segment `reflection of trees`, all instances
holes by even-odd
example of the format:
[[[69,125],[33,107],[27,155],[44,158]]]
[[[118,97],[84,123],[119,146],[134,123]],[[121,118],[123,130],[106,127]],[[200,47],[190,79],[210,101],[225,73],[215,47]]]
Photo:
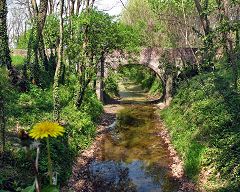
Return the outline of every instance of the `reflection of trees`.
[[[129,169],[126,167],[120,162],[118,163],[110,161],[106,161],[108,162],[103,162],[92,165],[93,166],[94,166],[91,172],[92,176],[92,181],[96,190],[96,191],[103,192],[111,191],[112,192],[120,192],[118,191],[125,192],[133,192],[137,191],[136,188],[135,184],[133,183],[129,177]]]
[[[137,191],[136,189],[136,185],[133,183],[129,177],[129,168],[121,166],[119,172],[119,185],[117,186],[119,191],[123,191],[132,192]]]
[[[176,190],[177,190],[178,184],[178,182],[171,177],[169,172],[168,168],[164,167],[162,167],[159,165],[155,163],[151,163],[150,165],[146,166],[143,165],[142,167],[145,171],[145,174],[150,177],[151,177],[153,183],[160,184],[163,191],[164,192],[172,192]]]
[[[168,168],[158,165],[160,164],[152,163],[147,165],[141,161],[137,161],[128,165],[124,163],[120,162],[108,161],[103,162],[94,162],[90,167],[90,173],[92,182],[94,186],[95,191],[104,192],[136,192],[138,187],[143,188],[147,187],[149,189],[158,190],[158,189],[164,192],[170,192],[177,191],[178,186],[178,182],[176,181],[169,175]],[[140,181],[139,186],[135,184],[136,180],[138,184],[138,178],[134,178],[136,176],[128,176],[133,174],[139,176],[140,174],[140,179],[144,179],[142,184]],[[146,178],[146,184],[145,181],[145,176]]]

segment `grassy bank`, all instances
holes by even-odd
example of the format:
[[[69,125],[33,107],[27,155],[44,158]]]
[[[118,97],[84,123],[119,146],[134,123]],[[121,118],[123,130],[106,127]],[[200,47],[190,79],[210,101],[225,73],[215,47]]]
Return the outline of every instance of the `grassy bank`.
[[[196,182],[208,191],[238,191],[240,187],[239,179],[240,177],[240,156],[239,152],[240,148],[240,97],[239,92],[234,91],[230,86],[231,76],[227,70],[222,70],[218,72],[202,74],[193,78],[187,82],[181,83],[173,100],[170,107],[160,112],[160,114],[169,129],[172,138],[172,142],[184,161],[184,166],[186,174],[189,178]]]

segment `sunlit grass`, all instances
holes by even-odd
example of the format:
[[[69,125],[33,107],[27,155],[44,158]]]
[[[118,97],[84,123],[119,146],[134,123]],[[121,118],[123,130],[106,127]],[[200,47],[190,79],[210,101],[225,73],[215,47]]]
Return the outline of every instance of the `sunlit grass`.
[[[23,66],[22,65],[24,64],[26,58],[22,56],[18,55],[13,55],[11,56],[12,62],[12,63],[15,67],[19,68]]]

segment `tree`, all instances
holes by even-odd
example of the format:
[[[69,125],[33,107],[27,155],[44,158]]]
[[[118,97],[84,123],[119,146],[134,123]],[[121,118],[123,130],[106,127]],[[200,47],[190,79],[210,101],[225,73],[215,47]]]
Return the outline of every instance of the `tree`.
[[[222,39],[220,43],[220,44],[223,48],[224,51],[227,58],[227,61],[230,65],[232,69],[233,79],[233,85],[235,90],[237,90],[238,86],[238,74],[237,57],[234,55],[237,55],[233,52],[236,51],[237,51],[238,47],[238,41],[237,43],[239,37],[238,36],[238,27],[235,28],[233,24],[234,21],[231,21],[228,9],[234,4],[228,2],[225,0],[224,1],[216,0],[217,6],[218,4],[219,24],[219,29],[218,29],[221,35]],[[232,31],[235,31],[236,33],[236,39],[235,50],[234,49],[234,41],[232,33]]]
[[[43,36],[43,29],[44,27],[47,14],[48,2],[48,0],[41,0],[40,3],[39,8],[36,1],[37,0],[32,0],[33,19],[32,20],[32,31],[31,35],[29,39],[28,48],[28,54],[27,61],[24,67],[24,75],[27,80],[27,66],[30,66],[31,76],[32,82],[33,82],[38,85],[42,84],[40,76],[44,74],[39,73],[41,72],[40,64],[41,66],[41,63],[44,67],[46,74],[49,70],[48,59],[46,55]]]
[[[213,40],[213,36],[214,34],[210,24],[209,15],[211,9],[209,0],[204,0],[203,4],[203,6],[199,0],[194,0],[196,8],[198,12],[201,23],[202,29],[203,27],[204,34],[201,34],[204,44],[203,50],[204,50],[203,60],[203,64],[205,64],[206,65],[202,68],[211,68],[214,66],[213,61],[215,50]]]
[[[54,120],[58,121],[60,117],[60,108],[59,91],[59,83],[61,75],[62,68],[63,56],[63,34],[64,30],[63,25],[63,16],[64,0],[60,0],[60,31],[59,29],[60,40],[58,48],[58,60],[55,72],[53,88],[53,95],[54,113],[53,111]]]
[[[6,0],[1,0],[0,3],[0,46],[0,65],[1,69],[0,74],[1,72],[0,85],[0,116],[1,146],[0,153],[4,155],[5,147],[5,139],[6,125],[5,108],[4,87],[6,84],[6,79],[4,71],[1,67],[6,67],[9,72],[9,74],[12,79],[12,83],[17,83],[17,74],[13,67],[11,63],[10,52],[8,44],[7,25],[7,13]]]
[[[0,3],[0,45],[1,43],[0,50],[0,66],[6,66],[7,68],[10,72],[11,73],[13,72],[13,68],[11,63],[10,52],[8,44],[7,26],[7,13],[6,0],[1,0]]]

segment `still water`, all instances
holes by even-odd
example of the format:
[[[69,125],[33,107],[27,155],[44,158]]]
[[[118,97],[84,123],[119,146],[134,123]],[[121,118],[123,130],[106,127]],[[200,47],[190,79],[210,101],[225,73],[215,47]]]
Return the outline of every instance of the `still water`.
[[[170,171],[168,166],[171,162],[169,156],[169,152],[166,145],[158,134],[162,129],[162,125],[157,114],[157,109],[153,105],[137,104],[127,104],[123,105],[124,109],[120,110],[117,115],[117,120],[114,127],[112,127],[102,144],[101,149],[99,152],[100,160],[93,161],[90,167],[91,178],[97,187],[98,191],[124,191],[153,192],[173,192],[178,190],[178,183],[175,179],[171,177]],[[130,86],[129,85],[122,88],[121,96],[123,101],[128,101],[132,100],[137,101],[146,101],[145,93],[138,87]]]

